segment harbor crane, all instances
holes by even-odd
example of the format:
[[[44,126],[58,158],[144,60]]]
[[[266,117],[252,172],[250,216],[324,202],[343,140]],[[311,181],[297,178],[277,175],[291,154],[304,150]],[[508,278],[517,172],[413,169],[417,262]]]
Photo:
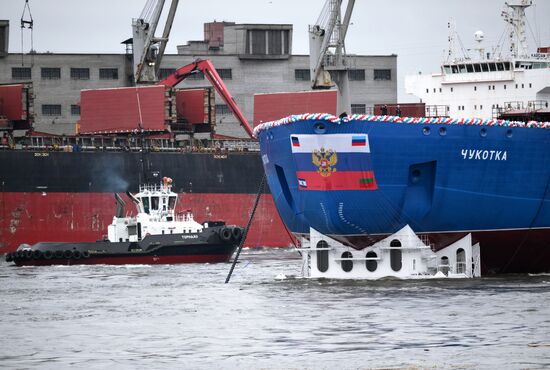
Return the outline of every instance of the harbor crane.
[[[312,87],[314,89],[328,89],[336,85],[338,90],[337,114],[351,113],[351,106],[349,88],[349,81],[348,72],[350,68],[350,62],[346,55],[345,44],[345,39],[354,5],[355,0],[348,0],[343,20],[341,14],[342,0],[327,0],[319,17],[315,25],[309,26],[310,66],[310,72]]]
[[[156,37],[155,33],[163,8],[165,4],[165,0],[148,0],[139,18],[132,20],[133,40],[133,61],[134,81],[136,84],[145,83],[152,83],[156,81],[161,63],[174,19],[179,0],[171,0],[171,2],[163,32],[162,37]]]
[[[229,91],[210,60],[205,60],[197,59],[196,61],[180,68],[163,80],[158,82],[159,85],[164,85],[173,88],[193,73],[202,73],[209,81],[224,101],[251,139],[254,139],[253,131],[248,121],[234,100]]]

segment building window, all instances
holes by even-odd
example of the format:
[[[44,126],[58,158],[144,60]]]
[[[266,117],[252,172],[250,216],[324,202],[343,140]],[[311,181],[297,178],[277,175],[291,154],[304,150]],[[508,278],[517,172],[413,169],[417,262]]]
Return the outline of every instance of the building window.
[[[429,93],[429,89],[427,87],[426,92],[427,93]]]
[[[224,80],[231,80],[232,78],[232,69],[225,69],[221,68],[223,69],[217,69],[217,71],[220,77]]]
[[[391,69],[374,69],[374,80],[391,80]]]
[[[450,91],[453,92],[454,90],[453,86],[452,88],[451,86]]]
[[[118,80],[118,68],[100,68],[99,71],[99,78],[102,80]]]
[[[57,80],[61,78],[61,69],[59,68],[51,68],[43,67],[45,68],[41,68],[41,78],[44,80]]]
[[[246,36],[246,54],[251,55],[286,55],[290,53],[290,30],[272,30],[252,29],[247,31]]]
[[[161,81],[162,80],[166,78],[175,72],[177,70],[174,68],[160,68],[158,75],[158,77]]]
[[[365,70],[363,69],[350,69],[348,74],[350,82],[351,81],[364,81],[365,79]]]
[[[474,91],[477,91],[477,86],[474,86]]]
[[[42,115],[47,116],[60,116],[61,114],[61,105],[59,104],[46,104],[42,105]]]
[[[71,115],[75,116],[79,116],[80,114],[80,106],[78,105],[73,104],[72,106],[71,104]]]
[[[354,114],[365,114],[366,112],[366,104],[351,104],[351,113]]]
[[[310,81],[310,70],[308,69],[295,69],[295,80],[300,81]]]
[[[221,115],[230,114],[231,112],[228,106],[224,104],[216,104],[215,107],[216,113],[217,115]]]
[[[31,68],[29,67],[13,67],[12,70],[12,78],[15,79],[31,79]]]
[[[71,79],[74,80],[88,80],[90,79],[89,68],[71,68],[70,73]]]

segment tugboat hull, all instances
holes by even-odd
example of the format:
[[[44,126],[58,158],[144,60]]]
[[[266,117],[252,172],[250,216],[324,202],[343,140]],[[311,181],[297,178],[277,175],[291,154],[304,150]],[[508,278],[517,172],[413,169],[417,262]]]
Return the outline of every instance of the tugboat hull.
[[[73,265],[108,264],[112,265],[135,264],[166,264],[189,263],[207,263],[228,262],[242,238],[242,228],[234,226],[209,227],[198,233],[173,234],[159,235],[148,235],[139,242],[116,242],[104,241],[75,243],[59,242],[41,242],[31,246],[20,246],[17,251],[6,255],[6,260],[20,266]]]

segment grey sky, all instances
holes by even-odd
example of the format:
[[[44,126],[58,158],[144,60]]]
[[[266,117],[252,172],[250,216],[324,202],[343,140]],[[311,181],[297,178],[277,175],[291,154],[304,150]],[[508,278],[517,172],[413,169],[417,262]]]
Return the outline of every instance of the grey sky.
[[[397,54],[399,95],[400,101],[411,100],[403,93],[404,75],[420,71],[427,73],[437,70],[447,44],[447,21],[454,17],[458,32],[465,47],[474,47],[473,35],[476,30],[484,30],[487,48],[497,43],[503,33],[505,24],[500,16],[505,0],[357,0],[346,42],[348,53],[361,54]],[[34,33],[34,48],[39,52],[103,52],[122,53],[125,49],[119,42],[131,36],[131,19],[139,16],[147,0],[29,0],[35,24]],[[293,42],[293,54],[308,54],[307,25],[315,23],[325,0],[204,0],[196,1],[180,0],[167,51],[176,54],[176,45],[203,38],[203,23],[215,20],[233,21],[239,23],[289,23],[294,25]],[[550,46],[550,0],[535,0],[535,5],[528,9],[528,36],[532,49],[536,45],[531,30],[542,46]],[[10,19],[10,52],[21,52],[20,19],[25,0],[0,0],[0,19]],[[30,36],[27,32],[25,36],[25,52],[30,48]]]

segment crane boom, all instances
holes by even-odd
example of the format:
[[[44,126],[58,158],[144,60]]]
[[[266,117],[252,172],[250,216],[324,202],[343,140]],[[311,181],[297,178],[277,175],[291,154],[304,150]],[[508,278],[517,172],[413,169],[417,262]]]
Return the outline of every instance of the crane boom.
[[[333,87],[335,83],[338,88],[338,113],[350,112],[349,80],[348,73],[350,67],[346,57],[345,44],[345,39],[353,10],[355,0],[348,0],[346,10],[342,21],[341,10],[343,0],[327,0],[320,17],[316,24],[310,27],[309,31],[310,35],[310,66],[312,89],[325,89]]]
[[[162,39],[167,41],[161,43],[158,51],[157,59],[155,65],[155,76],[158,76],[158,74],[160,67],[169,36],[175,15],[179,0],[173,0],[170,7],[162,37]]]
[[[172,0],[171,5],[164,29],[162,38],[155,37],[155,33],[166,0],[148,0],[140,17],[132,21],[133,37],[134,65],[134,79],[135,83],[151,83],[157,80],[156,78],[168,39],[179,0]]]
[[[190,75],[199,71],[203,73],[227,105],[251,139],[255,137],[248,121],[233,99],[222,79],[217,72],[210,60],[203,60],[199,59],[194,62],[180,68],[163,80],[158,83],[170,87],[174,87]]]

